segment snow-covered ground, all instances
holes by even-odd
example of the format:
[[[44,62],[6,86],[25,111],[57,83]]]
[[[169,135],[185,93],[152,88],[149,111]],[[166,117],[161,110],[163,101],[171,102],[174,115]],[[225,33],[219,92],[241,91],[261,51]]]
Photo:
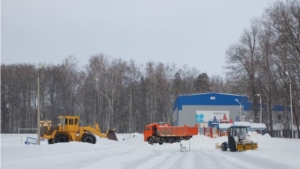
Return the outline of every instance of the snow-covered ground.
[[[149,169],[153,168],[172,169],[191,169],[195,168],[216,169],[290,169],[300,168],[300,139],[286,139],[272,138],[268,135],[262,136],[255,133],[251,133],[251,139],[258,142],[258,150],[254,151],[234,152],[227,151],[223,152],[219,149],[215,149],[215,143],[220,143],[226,140],[226,137],[213,139],[201,135],[195,136],[190,140],[190,146],[191,150],[186,152],[180,152],[179,143],[158,145],[150,145],[143,141],[143,134],[133,133],[135,134],[117,134],[119,142],[98,138],[95,145],[86,143],[74,142],[48,145],[47,141],[41,142],[40,146],[23,144],[27,136],[36,137],[36,135],[28,134],[23,134],[19,135],[13,134],[1,134],[1,169],[51,169],[55,168],[68,169]],[[189,144],[188,140],[181,143],[188,149]]]

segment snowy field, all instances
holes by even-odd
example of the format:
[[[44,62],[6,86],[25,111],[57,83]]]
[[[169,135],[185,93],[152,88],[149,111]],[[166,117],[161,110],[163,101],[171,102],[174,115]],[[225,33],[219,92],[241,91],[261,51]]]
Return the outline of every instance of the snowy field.
[[[150,145],[143,141],[143,134],[133,133],[135,134],[117,134],[119,142],[98,138],[95,145],[86,143],[74,142],[48,145],[46,141],[41,142],[40,146],[23,144],[27,136],[36,137],[36,135],[28,134],[1,134],[1,168],[4,169],[68,169],[150,169],[154,168],[171,169],[200,169],[198,168],[210,169],[300,169],[300,139],[286,139],[272,138],[267,135],[263,136],[251,132],[251,139],[258,142],[258,150],[254,151],[234,152],[227,151],[223,152],[219,149],[215,149],[215,143],[220,143],[226,140],[226,137],[214,139],[199,135],[192,138],[190,142],[191,150],[186,152],[180,152],[179,143],[158,145],[160,144]],[[189,142],[184,140],[182,143],[188,149]]]

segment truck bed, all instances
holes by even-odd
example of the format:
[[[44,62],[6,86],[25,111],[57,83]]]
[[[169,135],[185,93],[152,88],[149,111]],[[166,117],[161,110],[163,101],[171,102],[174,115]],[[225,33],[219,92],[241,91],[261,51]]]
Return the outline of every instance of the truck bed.
[[[171,126],[167,127],[163,126],[159,126],[159,128],[157,130],[157,135],[160,136],[167,137],[165,136],[170,136],[183,137],[197,135],[198,133],[198,125],[196,124],[195,126],[191,127],[185,125],[183,126]]]

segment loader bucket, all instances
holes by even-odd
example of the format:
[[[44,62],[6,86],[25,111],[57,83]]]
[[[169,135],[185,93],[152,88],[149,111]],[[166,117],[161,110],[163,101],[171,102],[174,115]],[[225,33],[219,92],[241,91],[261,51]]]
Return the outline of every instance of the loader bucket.
[[[46,133],[47,135],[48,127],[47,126],[42,126],[44,127],[40,127],[40,136],[43,137]]]
[[[258,143],[247,143],[245,144],[241,143],[237,143],[237,151],[252,150],[257,150],[258,145],[256,144]]]
[[[244,146],[245,145],[241,143],[237,143],[236,148],[237,146],[237,151],[244,151],[245,150]]]
[[[253,150],[253,148],[252,143],[248,143],[250,144],[245,144],[245,150]]]
[[[108,139],[118,141],[118,139],[114,131],[115,130],[109,130],[107,133],[107,137]]]
[[[257,150],[258,146],[258,143],[253,143],[253,150]]]

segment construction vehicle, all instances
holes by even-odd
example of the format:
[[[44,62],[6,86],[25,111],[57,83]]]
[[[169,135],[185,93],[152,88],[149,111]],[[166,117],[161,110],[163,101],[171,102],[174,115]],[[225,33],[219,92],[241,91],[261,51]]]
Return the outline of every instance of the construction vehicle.
[[[226,141],[221,144],[222,145],[216,144],[216,148],[220,148],[223,151],[227,151],[228,147],[231,152],[249,150],[257,150],[258,146],[258,143],[251,140],[247,134],[248,133],[248,129],[247,126],[241,126],[233,125],[227,130],[228,134],[228,142],[226,142]]]
[[[195,126],[190,127],[185,125],[183,126],[170,126],[170,124],[165,122],[161,122],[157,123],[154,123],[146,125],[144,131],[144,141],[149,143],[149,144],[153,145],[153,143],[158,143],[161,145],[164,143],[170,143],[179,142],[182,140],[189,140],[193,135],[197,135],[198,133],[198,127],[197,123]]]
[[[80,120],[79,116],[60,116],[58,117],[60,122],[58,125],[54,126],[49,126],[51,125],[45,126],[41,125],[40,130],[40,134],[41,138],[48,139],[48,144],[67,142],[74,141],[85,142],[94,144],[96,143],[96,139],[95,135],[99,136],[101,138],[109,138],[107,139],[118,141],[118,140],[114,131],[114,129],[107,130],[105,133],[102,133],[97,123],[95,121],[94,127],[90,126],[79,126],[79,122]]]

